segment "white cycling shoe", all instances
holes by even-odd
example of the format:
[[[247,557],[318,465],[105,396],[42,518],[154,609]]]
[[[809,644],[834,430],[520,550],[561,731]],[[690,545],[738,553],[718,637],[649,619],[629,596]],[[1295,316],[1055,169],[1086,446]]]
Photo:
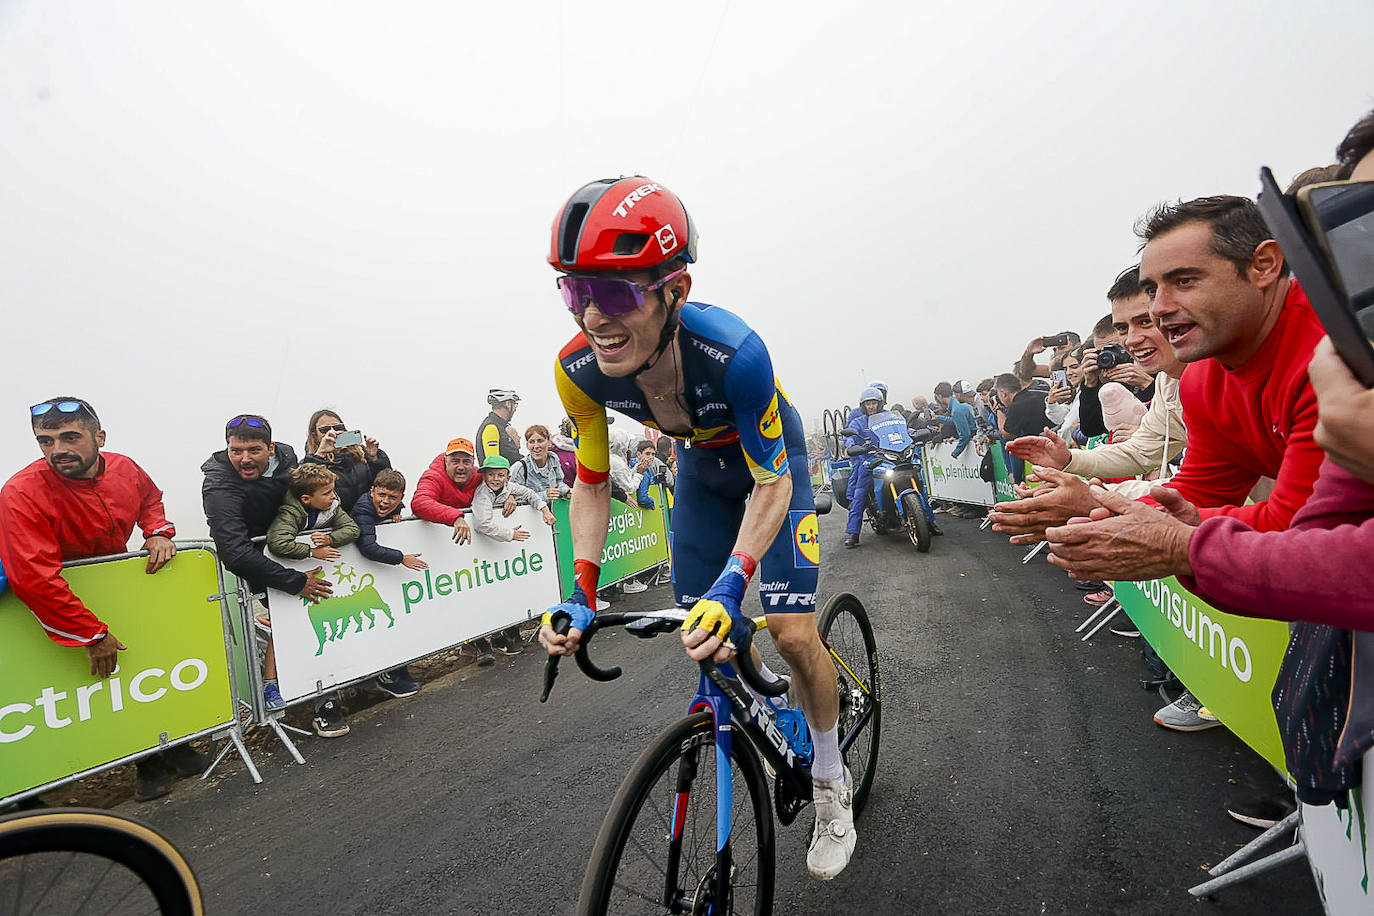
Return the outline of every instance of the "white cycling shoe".
[[[813,877],[822,880],[831,880],[843,871],[849,862],[856,846],[857,836],[854,828],[852,776],[846,767],[842,780],[813,780],[813,799],[816,811],[816,819],[807,858],[807,867]]]

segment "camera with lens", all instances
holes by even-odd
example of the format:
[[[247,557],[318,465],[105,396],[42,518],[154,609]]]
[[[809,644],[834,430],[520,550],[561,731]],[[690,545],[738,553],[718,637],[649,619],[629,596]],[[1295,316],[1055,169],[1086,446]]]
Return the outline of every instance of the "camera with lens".
[[[1099,370],[1106,371],[1122,365],[1132,364],[1135,360],[1120,344],[1109,344],[1098,350],[1096,359]]]

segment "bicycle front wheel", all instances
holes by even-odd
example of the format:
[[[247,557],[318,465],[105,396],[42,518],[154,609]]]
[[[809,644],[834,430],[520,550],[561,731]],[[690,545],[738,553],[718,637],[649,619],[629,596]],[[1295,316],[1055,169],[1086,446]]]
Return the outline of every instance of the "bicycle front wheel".
[[[26,812],[0,817],[0,913],[17,916],[94,913],[127,914],[157,913],[166,916],[201,916],[204,912],[199,888],[191,868],[179,851],[159,833],[140,823],[93,809],[57,809],[49,811]]]
[[[584,878],[577,912],[586,916],[609,914],[678,913],[707,913],[718,881],[716,847],[717,823],[716,753],[711,713],[704,712],[683,719],[668,728],[642,753],[625,778],[600,829]],[[773,816],[768,784],[756,753],[741,734],[735,733],[732,766],[730,890],[726,908],[709,912],[763,915],[771,912],[774,882],[774,847]]]
[[[864,809],[877,766],[881,720],[881,680],[876,644],[871,623],[859,599],[848,593],[834,595],[827,603],[817,623],[821,637],[834,663],[839,699],[838,738],[854,784],[853,808],[856,816]]]

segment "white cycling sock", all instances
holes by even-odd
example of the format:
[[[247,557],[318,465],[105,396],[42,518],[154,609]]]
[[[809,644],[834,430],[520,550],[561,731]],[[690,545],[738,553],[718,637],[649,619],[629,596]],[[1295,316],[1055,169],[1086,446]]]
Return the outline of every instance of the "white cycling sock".
[[[843,778],[844,764],[838,745],[838,734],[836,726],[823,732],[813,730],[814,756],[812,767],[812,776],[816,779],[836,780]]]

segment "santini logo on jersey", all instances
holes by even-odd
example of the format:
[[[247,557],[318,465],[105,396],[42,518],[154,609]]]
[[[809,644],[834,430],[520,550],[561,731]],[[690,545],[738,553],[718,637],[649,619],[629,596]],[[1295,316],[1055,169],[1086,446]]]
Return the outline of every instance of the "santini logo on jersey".
[[[641,200],[651,194],[662,190],[662,186],[656,183],[651,183],[640,186],[629,193],[613,211],[615,215],[623,218],[627,216],[629,211]]]
[[[643,409],[643,406],[640,402],[632,400],[622,400],[618,401],[609,401],[605,403],[605,407],[616,410],[633,409]]]

